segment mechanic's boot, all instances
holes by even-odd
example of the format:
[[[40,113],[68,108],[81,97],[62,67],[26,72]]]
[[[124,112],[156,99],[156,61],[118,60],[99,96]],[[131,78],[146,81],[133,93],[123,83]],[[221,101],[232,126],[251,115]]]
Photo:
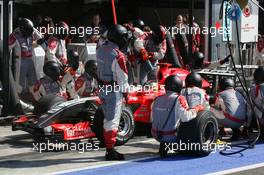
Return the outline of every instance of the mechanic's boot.
[[[106,150],[105,159],[108,160],[124,160],[125,159],[123,154],[119,153],[113,148],[112,149],[108,149]]]
[[[231,139],[232,140],[238,140],[240,136],[240,130],[236,128],[232,128],[232,132],[233,132]]]
[[[243,129],[241,133],[241,137],[244,139],[248,139],[249,137],[249,131],[247,127],[243,127]]]
[[[161,157],[167,157],[168,155],[168,150],[166,150],[166,142],[160,142],[159,153]]]
[[[223,139],[221,138],[227,135],[227,134],[225,130],[224,131],[224,127],[220,127],[219,130],[219,131],[218,135],[219,139]]]

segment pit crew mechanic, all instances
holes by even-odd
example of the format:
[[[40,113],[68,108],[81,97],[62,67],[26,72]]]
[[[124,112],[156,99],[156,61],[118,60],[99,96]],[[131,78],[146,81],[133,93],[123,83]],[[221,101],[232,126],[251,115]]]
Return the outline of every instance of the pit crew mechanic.
[[[34,86],[32,94],[35,101],[36,102],[42,97],[49,94],[58,95],[63,97],[66,99],[70,99],[74,98],[75,92],[74,87],[70,85],[65,88],[61,85],[61,78],[63,74],[63,71],[58,63],[53,61],[50,61],[46,62],[43,68],[44,74],[45,72],[45,76],[38,81]]]
[[[77,90],[75,89],[76,85],[76,82],[75,82],[77,78],[84,74],[84,67],[81,61],[79,61],[79,53],[73,50],[69,50],[67,53],[67,63],[64,68],[63,71],[64,73],[60,81],[62,88],[66,89],[69,94],[70,92],[69,96],[71,99],[75,99],[79,97],[78,94]],[[61,68],[63,68],[62,65]],[[68,89],[70,90],[67,90]]]
[[[141,62],[140,67],[140,84],[142,85],[146,82],[150,80],[157,80],[156,74],[158,61],[163,59],[165,55],[167,49],[166,40],[166,31],[164,27],[159,25],[155,27],[154,27],[152,31],[153,32],[148,33],[146,32],[138,38],[135,40],[134,45],[135,51],[138,53],[139,57],[139,61]]]
[[[188,104],[191,108],[195,106],[200,104],[205,106],[205,107],[208,111],[210,108],[209,102],[209,98],[207,94],[203,88],[202,90],[202,77],[197,73],[193,72],[188,74],[185,80],[185,84],[186,88],[182,89],[181,93],[186,99],[188,103]]]
[[[105,89],[99,91],[99,97],[102,101],[102,108],[105,116],[104,121],[104,138],[106,147],[106,151],[105,160],[124,160],[124,155],[118,152],[113,148],[116,142],[116,138],[121,114],[122,102],[123,95],[129,87],[128,80],[127,70],[126,65],[126,58],[124,54],[120,50],[128,46],[128,33],[126,28],[118,24],[111,27],[108,31],[108,40],[101,46],[97,49],[97,53],[98,71],[97,69],[99,85]],[[111,92],[107,91],[109,87],[112,88]],[[118,85],[119,89],[115,90]]]
[[[256,116],[259,120],[262,126],[263,124],[264,126],[264,117],[263,119],[264,111],[264,67],[262,66],[260,66],[260,67],[256,69],[253,75],[254,76],[255,84],[250,88],[250,92],[249,93],[251,97],[254,107],[254,111]],[[250,114],[249,116],[251,116]],[[251,121],[251,118],[250,119]]]
[[[152,129],[151,131],[153,136],[156,140],[160,142],[159,152],[162,157],[167,155],[167,151],[166,143],[172,143],[177,141],[176,133],[179,122],[187,122],[196,117],[198,112],[203,110],[206,108],[200,104],[191,108],[189,106],[184,96],[180,95],[181,90],[183,86],[183,84],[179,77],[175,76],[176,75],[172,75],[165,79],[165,86],[166,94],[162,96],[157,97],[155,101],[153,102],[152,107],[151,118],[153,119],[152,124]]]
[[[62,66],[65,66],[67,63],[67,52],[65,44],[65,40],[67,37],[69,32],[69,28],[68,24],[62,21],[61,21],[56,24],[56,33],[49,37],[48,42],[48,46],[46,52],[46,60],[49,61],[54,61],[58,63]]]
[[[37,81],[37,77],[35,68],[32,56],[33,56],[33,47],[37,45],[39,40],[42,38],[42,35],[35,29],[33,24],[30,20],[26,18],[22,18],[19,22],[19,27],[14,30],[9,36],[9,49],[14,49],[15,56],[20,59],[20,67],[17,68],[18,70],[16,75],[18,83],[18,91],[20,95],[26,86],[26,80],[29,87],[31,93],[33,91],[33,87]]]
[[[225,58],[217,60],[218,61],[208,62],[210,61],[205,61],[205,57],[203,53],[197,51],[193,53],[193,61],[194,65],[190,65],[193,67],[194,71],[198,71],[202,69],[214,69],[230,61],[229,60],[230,55]]]
[[[97,93],[98,87],[98,81],[97,83],[98,78],[96,73],[97,71],[97,61],[95,60],[90,60],[86,62],[85,67],[85,73],[78,77],[75,82],[75,89],[79,96],[82,97],[87,97],[92,96]]]
[[[124,25],[131,34],[131,37],[129,41],[129,45],[127,49],[127,60],[128,78],[129,84],[139,83],[138,78],[138,72],[139,66],[136,58],[136,54],[137,52],[134,47],[135,40],[139,38],[140,36],[144,35],[143,28],[144,30],[145,25],[143,21],[139,19],[136,19],[127,24],[124,24]]]
[[[232,139],[236,139],[239,137],[240,129],[239,131],[240,127],[247,121],[245,121],[247,113],[247,103],[245,99],[241,93],[234,89],[235,85],[234,81],[232,79],[228,78],[222,78],[219,83],[219,88],[220,92],[216,95],[214,104],[212,104],[211,111],[213,112],[217,119],[219,123],[220,127],[232,128],[233,133],[232,138]]]
[[[75,82],[75,76],[82,73],[81,68],[82,70],[82,63],[79,62],[79,56],[77,52],[72,50],[69,50],[67,54],[68,59],[66,67],[63,70],[63,68],[59,63],[54,61],[54,60],[46,62],[43,68],[43,70],[45,74],[45,76],[38,81],[35,85],[32,93],[35,101],[37,101],[42,97],[49,94],[58,95],[63,97],[68,100],[71,99],[75,99],[79,97],[76,89]]]

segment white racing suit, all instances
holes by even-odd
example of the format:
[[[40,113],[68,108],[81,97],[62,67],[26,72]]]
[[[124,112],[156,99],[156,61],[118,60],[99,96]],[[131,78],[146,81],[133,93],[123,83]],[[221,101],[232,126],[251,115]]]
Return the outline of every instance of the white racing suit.
[[[213,112],[221,126],[229,128],[234,128],[239,129],[241,125],[243,125],[245,121],[247,113],[247,104],[245,99],[241,93],[232,88],[225,90],[217,94],[216,93],[216,98],[214,103],[211,108],[212,113]]]
[[[60,81],[60,86],[61,84],[62,88],[66,90],[69,95],[69,99],[75,99],[79,97],[76,88],[76,80],[83,75],[85,70],[84,69],[84,65],[80,62],[79,61],[79,66],[77,70],[76,70],[71,67],[66,67],[64,70],[64,74]]]
[[[83,72],[83,68],[79,66],[80,67],[76,70],[70,67],[65,68],[64,72],[65,72],[64,76],[61,78],[60,83],[63,89],[66,90],[69,95],[69,99],[74,99],[79,98],[78,93],[75,88],[76,86],[76,80]]]
[[[146,33],[145,31],[145,33],[136,39],[134,43],[134,47],[136,52],[140,53],[142,49],[145,49],[148,53],[152,53],[153,54],[153,58],[151,58],[151,60],[148,60],[143,63],[140,64],[140,84],[142,85],[149,80],[157,80],[157,65],[158,61],[163,59],[165,55],[167,48],[166,43],[166,39],[164,39],[162,43],[158,45],[155,45],[151,36],[153,34],[149,33]],[[150,62],[152,68],[147,68],[149,67],[148,63]]]
[[[177,140],[177,134],[176,132],[180,121],[183,122],[187,122],[196,117],[197,116],[197,112],[199,109],[199,107],[189,108],[189,106],[184,96],[178,95],[177,93],[171,92],[167,92],[165,95],[157,97],[157,99],[153,102],[152,106],[151,117],[153,121],[152,122],[152,129],[151,131],[153,136],[157,141],[161,142],[176,142]]]
[[[60,82],[52,80],[52,79],[46,76],[45,76],[39,80],[35,85],[33,89],[33,93],[32,94],[34,98],[35,101],[37,101],[42,97],[46,95],[52,94],[54,95],[58,95],[64,97],[66,100],[67,98],[67,93],[63,91],[61,87]]]
[[[264,83],[257,85],[253,85],[250,89],[250,95],[252,99],[254,108],[254,111],[256,116],[259,120],[262,125],[264,125],[264,120],[263,116],[264,112]]]
[[[67,53],[65,44],[65,40],[62,40],[57,38],[53,36],[50,36],[48,40],[48,46],[46,52],[46,60],[49,61],[54,61],[58,63],[58,64],[62,66],[66,66],[67,62]]]
[[[122,103],[123,93],[126,92],[129,86],[128,83],[128,74],[126,66],[126,60],[125,55],[121,52],[116,44],[107,40],[102,46],[97,49],[97,54],[98,70],[97,70],[99,82],[99,97],[102,101],[102,108],[105,116],[104,121],[104,136],[106,148],[109,149],[113,148],[116,142],[116,137],[118,130],[122,107]]]
[[[207,94],[204,89],[203,89],[196,87],[189,87],[181,90],[181,95],[185,96],[186,100],[187,100],[188,104],[191,108],[197,105],[203,105],[207,111],[208,110],[210,109],[209,101],[209,98]]]
[[[47,76],[44,77],[37,82],[34,87],[32,93],[35,101],[38,101],[41,97],[49,94],[58,95],[63,97],[68,100],[69,99],[75,99],[79,97],[75,88],[75,84],[74,75],[77,73],[71,68],[67,68],[65,72],[65,75],[62,77],[57,81],[52,80],[52,79]]]
[[[37,81],[37,76],[33,58],[32,59],[33,53],[33,42],[39,40],[42,36],[35,28],[31,37],[25,38],[18,28],[16,28],[9,36],[9,49],[13,49],[14,47],[14,53],[16,57],[20,59],[20,67],[17,67],[19,77],[16,77],[18,84],[18,92],[21,93],[26,86],[26,81],[29,88],[31,92],[34,85]]]
[[[127,59],[128,79],[129,84],[138,83],[139,83],[139,80],[136,80],[139,78],[138,71],[139,67],[136,56],[137,51],[135,51],[134,47],[134,43],[136,39],[140,37],[140,36],[144,34],[144,32],[140,29],[136,27],[132,28],[130,30],[132,37],[129,44],[128,48]]]
[[[98,88],[98,85],[96,80],[88,75],[87,73],[86,73],[82,75],[76,79],[75,84],[75,89],[76,91],[80,97],[88,97],[92,95],[93,95],[94,91],[95,93]]]

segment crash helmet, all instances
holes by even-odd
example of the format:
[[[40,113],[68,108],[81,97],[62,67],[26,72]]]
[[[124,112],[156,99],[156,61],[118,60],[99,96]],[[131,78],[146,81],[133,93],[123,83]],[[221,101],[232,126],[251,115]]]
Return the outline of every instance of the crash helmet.
[[[157,45],[162,43],[166,37],[166,30],[163,26],[159,25],[157,26],[155,26],[152,31],[153,33],[153,38],[154,44],[158,44]]]
[[[95,60],[90,60],[86,62],[85,67],[85,72],[90,76],[93,78],[97,79],[97,61]]]
[[[181,90],[183,86],[183,83],[181,79],[176,75],[169,75],[171,76],[167,77],[164,83],[165,85],[165,90],[167,91],[171,91],[175,92],[180,93]]]
[[[145,25],[145,24],[143,20],[137,19],[132,21],[133,25],[133,27],[136,27],[142,30],[143,32]]]
[[[43,68],[43,72],[44,72],[46,76],[50,77],[51,79],[55,81],[59,80],[61,73],[61,69],[59,64],[53,61],[49,61],[45,63]]]
[[[202,78],[198,73],[192,72],[188,74],[185,80],[185,83],[186,87],[191,87],[193,86],[201,88],[202,86]]]
[[[203,53],[201,52],[196,51],[193,53],[194,67],[197,68],[201,68],[203,64],[205,57]]]
[[[128,33],[127,29],[123,26],[119,24],[118,24],[111,26],[109,30],[108,29],[107,37],[109,41],[113,42],[118,45],[120,49],[121,49],[125,48],[128,44]]]
[[[253,75],[254,77],[254,79],[257,85],[258,84],[264,83],[264,66],[259,66],[255,71]]]
[[[33,34],[34,28],[33,22],[30,20],[26,18],[23,18],[19,20],[19,29],[24,37],[28,38],[29,37]]]
[[[79,66],[79,56],[78,52],[77,52],[73,50],[69,50],[67,54],[68,62],[69,67],[74,68],[72,69],[77,70]]]
[[[224,78],[220,79],[219,83],[219,87],[220,91],[226,90],[226,89],[230,88],[234,88],[235,84],[233,79],[229,78]]]
[[[56,36],[60,39],[65,40],[69,33],[69,27],[67,23],[63,21],[61,21],[57,23],[56,26]]]

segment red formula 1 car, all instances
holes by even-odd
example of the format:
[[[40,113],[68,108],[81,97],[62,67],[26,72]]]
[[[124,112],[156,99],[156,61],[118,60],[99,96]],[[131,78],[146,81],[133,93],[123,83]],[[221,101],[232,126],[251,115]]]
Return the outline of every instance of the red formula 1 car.
[[[95,137],[94,133],[91,129],[91,125],[95,112],[100,101],[98,97],[90,97],[67,101],[63,98],[58,96],[48,95],[43,97],[35,107],[33,114],[22,115],[18,116],[13,120],[12,125],[12,130],[22,130],[32,134],[33,138],[38,141],[51,140],[49,141],[58,140],[79,140],[81,139]]]
[[[103,113],[100,107],[100,101],[98,97],[93,97],[81,98],[76,100],[66,101],[59,97],[51,96],[47,96],[40,100],[39,104],[35,109],[34,114],[25,115],[16,117],[13,122],[13,130],[23,130],[32,134],[34,138],[38,140],[49,139],[49,140],[58,139],[66,141],[73,140],[78,140],[87,138],[96,137],[103,143]],[[169,64],[160,64],[160,69],[158,73],[158,83],[151,82],[141,87],[134,91],[129,93],[127,99],[124,103],[122,111],[116,145],[121,145],[125,143],[133,136],[135,129],[135,124],[151,124],[151,119],[150,115],[151,111],[151,104],[155,98],[165,93],[164,86],[164,80],[170,75],[177,75],[184,81],[189,72],[181,68],[171,68]],[[208,133],[205,139],[205,141],[209,140],[214,141],[217,133],[217,125],[214,120],[208,123],[210,124],[204,126],[203,132]],[[205,80],[203,80],[203,88],[209,88],[210,84]],[[201,116],[209,116],[212,114],[203,114]],[[197,136],[201,139],[205,136]],[[198,124],[196,123],[190,125],[197,125]]]

